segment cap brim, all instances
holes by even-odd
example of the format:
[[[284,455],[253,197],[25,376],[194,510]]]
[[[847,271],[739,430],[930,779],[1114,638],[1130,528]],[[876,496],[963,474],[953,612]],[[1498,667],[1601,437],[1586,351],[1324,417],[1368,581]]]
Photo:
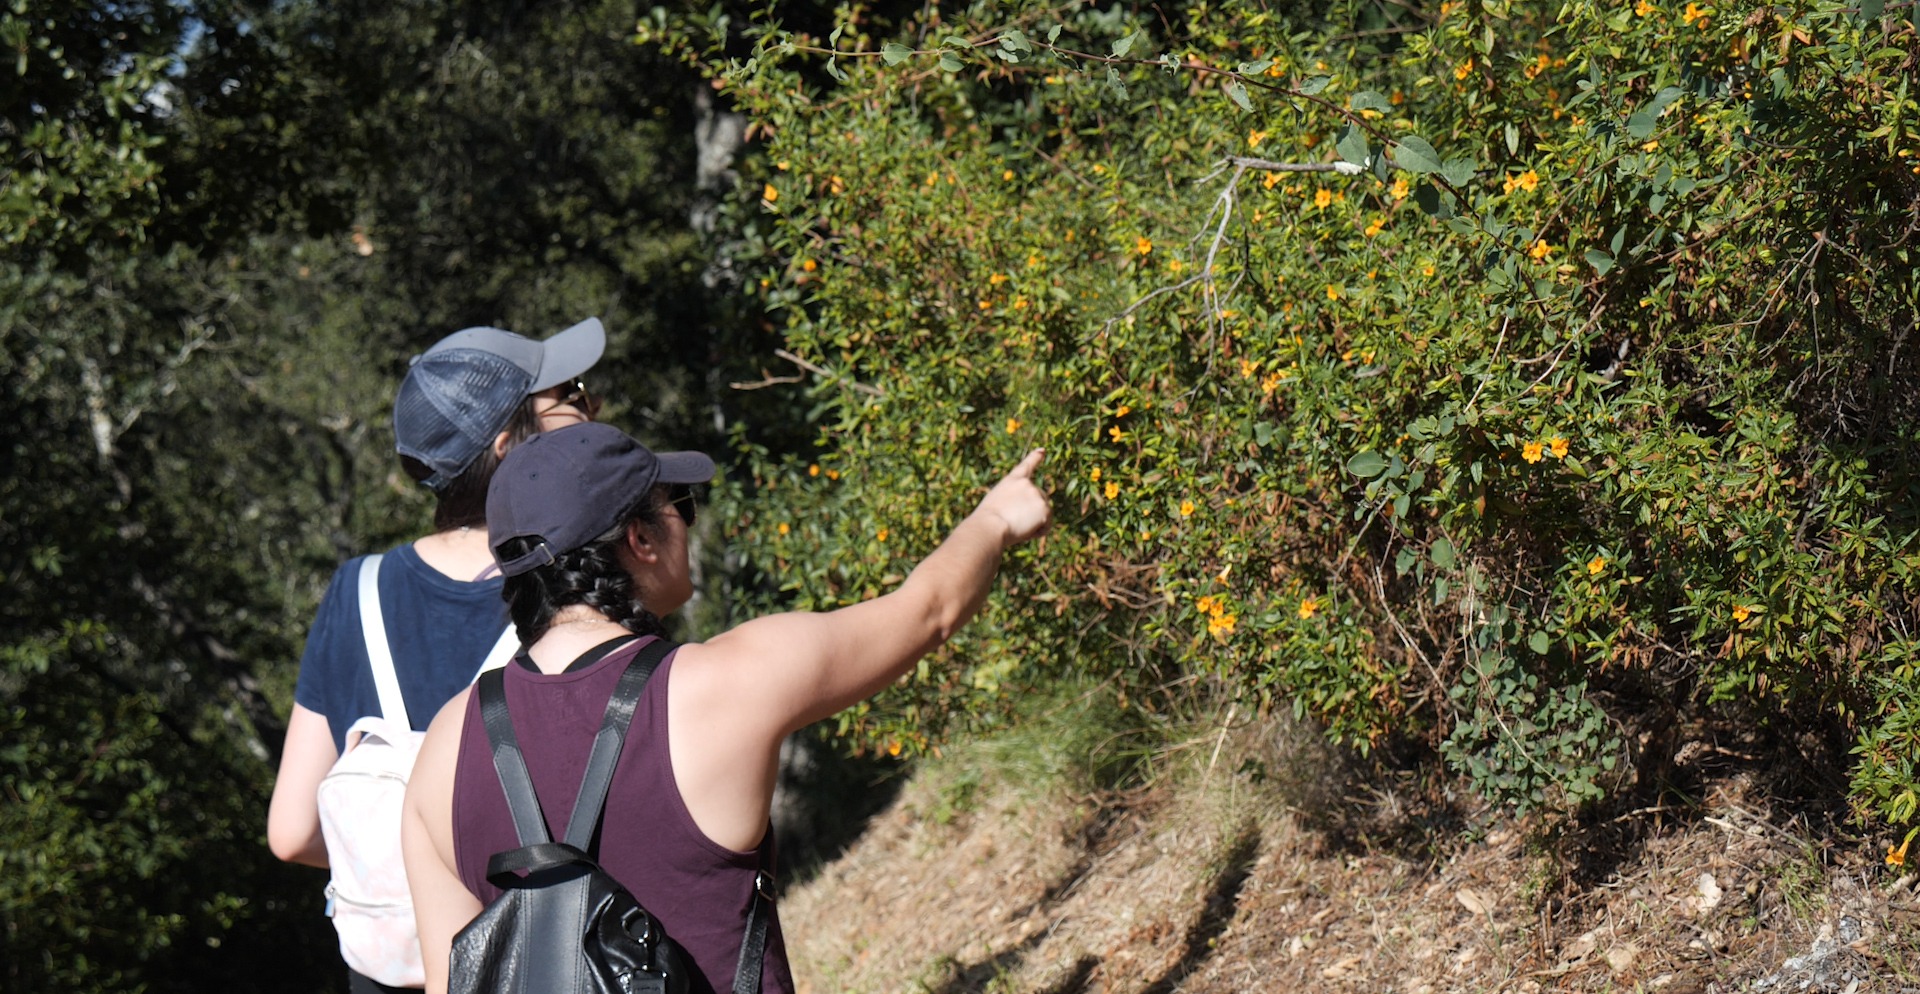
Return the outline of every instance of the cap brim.
[[[694,484],[710,482],[715,472],[715,464],[709,456],[699,452],[686,451],[655,454],[659,465],[658,483],[673,484]]]
[[[589,318],[542,341],[544,355],[539,372],[528,391],[529,395],[580,377],[600,359],[604,351],[605,335],[601,322],[596,318]]]

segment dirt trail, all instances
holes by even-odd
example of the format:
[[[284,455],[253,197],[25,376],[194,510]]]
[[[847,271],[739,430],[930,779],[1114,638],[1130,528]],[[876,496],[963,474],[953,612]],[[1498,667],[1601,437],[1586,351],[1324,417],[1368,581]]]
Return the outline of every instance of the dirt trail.
[[[785,897],[781,910],[802,991],[1048,992],[1322,992],[1752,991],[1920,994],[1920,893],[1862,845],[1842,846],[1782,823],[1738,775],[1715,783],[1699,805],[1682,812],[1636,812],[1632,843],[1596,869],[1589,853],[1555,850],[1594,842],[1546,844],[1511,819],[1483,811],[1433,844],[1359,843],[1327,827],[1326,784],[1272,782],[1248,773],[1259,765],[1216,761],[1210,767],[1138,791],[1073,799],[1025,800],[1025,784],[982,784],[958,810],[937,776],[916,778],[847,851]],[[1374,807],[1393,808],[1399,800],[1381,793]]]

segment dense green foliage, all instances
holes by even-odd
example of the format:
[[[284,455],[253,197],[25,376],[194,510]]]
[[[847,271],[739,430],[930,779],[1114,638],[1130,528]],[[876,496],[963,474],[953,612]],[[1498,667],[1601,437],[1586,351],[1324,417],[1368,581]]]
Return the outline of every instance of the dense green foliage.
[[[888,751],[935,743],[951,717],[993,715],[1018,689],[1079,672],[1137,696],[1156,681],[1215,674],[1240,693],[1290,703],[1351,744],[1421,740],[1487,796],[1524,807],[1577,805],[1613,789],[1688,719],[1718,708],[1796,727],[1852,729],[1857,813],[1898,826],[1915,817],[1920,564],[1914,330],[1920,307],[1914,26],[1906,11],[1827,2],[1526,4],[1489,0],[1417,8],[1359,3],[1321,20],[1280,7],[1199,3],[1182,8],[1015,3],[932,9],[899,23],[849,4],[831,34],[789,31],[774,12],[749,21],[657,16],[640,33],[706,68],[766,138],[765,157],[734,217],[816,407],[817,454],[796,460],[761,451],[733,539],[805,606],[839,605],[885,588],[964,506],[966,488],[1043,444],[1060,520],[980,627],[896,693],[844,717],[843,728]]]
[[[330,927],[320,914],[323,873],[276,864],[264,844],[265,809],[305,629],[336,563],[425,530],[431,503],[399,473],[387,424],[393,388],[409,356],[447,332],[484,322],[543,336],[594,313],[610,328],[610,350],[592,380],[616,423],[698,444],[711,427],[722,337],[709,334],[701,241],[691,228],[695,76],[631,44],[633,10],[616,4],[108,4],[33,0],[0,8],[0,146],[10,169],[0,177],[0,414],[12,427],[0,470],[0,539],[8,588],[0,625],[0,989],[25,991],[330,990],[345,981]]]

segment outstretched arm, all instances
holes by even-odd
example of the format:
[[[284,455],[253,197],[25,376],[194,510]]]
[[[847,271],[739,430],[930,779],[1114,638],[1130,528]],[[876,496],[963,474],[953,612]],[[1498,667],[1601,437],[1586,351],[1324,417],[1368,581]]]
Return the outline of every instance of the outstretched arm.
[[[880,597],[831,612],[780,614],[750,621],[706,642],[682,647],[673,667],[669,697],[672,762],[683,796],[697,823],[712,840],[736,849],[752,849],[764,829],[780,741],[790,732],[875,694],[951,636],[980,610],[1005,550],[1040,535],[1050,523],[1049,499],[1032,478],[1044,455],[1035,449],[985,495],[978,505],[896,589]]]

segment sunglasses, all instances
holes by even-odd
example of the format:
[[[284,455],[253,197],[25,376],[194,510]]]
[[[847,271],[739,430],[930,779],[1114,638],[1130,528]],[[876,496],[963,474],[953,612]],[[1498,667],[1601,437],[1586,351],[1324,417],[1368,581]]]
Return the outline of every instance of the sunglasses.
[[[697,505],[691,486],[683,484],[669,485],[668,494],[668,502],[690,530],[697,520]]]
[[[581,380],[574,380],[571,384],[569,390],[558,399],[546,410],[550,411],[560,406],[571,406],[584,413],[588,420],[595,420],[601,406],[601,400],[591,393]]]

